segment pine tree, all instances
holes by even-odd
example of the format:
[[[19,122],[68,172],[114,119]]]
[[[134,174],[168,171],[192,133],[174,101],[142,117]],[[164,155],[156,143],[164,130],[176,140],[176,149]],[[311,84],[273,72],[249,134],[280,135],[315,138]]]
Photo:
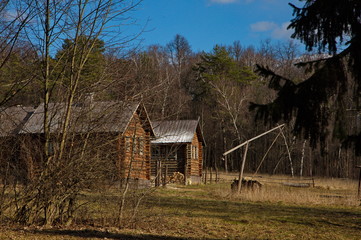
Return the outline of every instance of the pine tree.
[[[105,44],[103,40],[90,38],[87,36],[80,36],[76,43],[70,39],[65,39],[61,49],[57,52],[55,57],[55,61],[57,68],[58,74],[64,74],[65,81],[69,81],[70,75],[72,74],[70,71],[70,66],[72,63],[72,59],[74,53],[75,55],[75,64],[79,70],[81,67],[81,75],[79,81],[79,91],[90,92],[94,91],[93,85],[100,81],[103,75],[102,75],[105,69],[105,59],[104,55],[105,49]],[[76,50],[74,51],[75,46]]]
[[[274,101],[265,105],[251,103],[250,110],[257,109],[257,117],[267,122],[290,121],[295,118],[293,129],[295,134],[311,140],[313,147],[321,142],[321,148],[329,137],[336,137],[342,141],[355,143],[356,154],[361,154],[361,133],[352,133],[346,130],[345,117],[348,109],[360,110],[359,101],[361,90],[361,24],[360,20],[361,14],[361,0],[305,0],[302,8],[290,4],[294,11],[294,16],[288,28],[294,30],[292,37],[298,39],[305,44],[307,50],[311,51],[317,48],[320,53],[328,53],[326,57],[312,61],[299,63],[297,65],[311,72],[308,78],[297,84],[291,80],[278,75],[266,66],[258,66],[258,73],[262,76],[270,78],[269,87],[277,91],[278,95]]]

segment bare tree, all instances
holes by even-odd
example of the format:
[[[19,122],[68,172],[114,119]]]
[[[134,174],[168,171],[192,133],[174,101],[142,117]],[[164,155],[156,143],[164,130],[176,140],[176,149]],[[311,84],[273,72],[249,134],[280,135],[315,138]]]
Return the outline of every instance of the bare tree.
[[[189,63],[189,59],[192,54],[192,51],[190,46],[186,38],[178,34],[177,34],[172,41],[167,44],[166,47],[168,54],[173,66],[175,69],[177,73],[178,77],[178,82],[180,88],[181,85],[181,76],[184,70],[185,66]]]
[[[8,64],[11,60],[14,50],[19,49],[20,43],[23,39],[26,26],[28,26],[29,22],[32,21],[33,16],[33,12],[31,7],[27,6],[20,8],[16,8],[16,1],[8,1],[0,1],[0,72],[6,71],[4,69]],[[22,90],[33,80],[34,76],[31,72],[28,72],[28,76],[20,79],[15,78],[7,79],[2,79],[2,89],[3,92],[0,97],[0,106],[4,105],[8,102],[17,94]],[[22,49],[25,53],[30,49],[24,50],[24,48]],[[20,68],[23,65],[19,65]]]
[[[50,225],[60,218],[66,222],[71,219],[77,195],[84,186],[88,186],[91,179],[95,180],[98,176],[93,169],[104,169],[91,165],[104,163],[101,158],[95,162],[96,156],[91,154],[95,145],[89,144],[90,140],[94,142],[93,136],[89,134],[79,134],[77,130],[82,121],[74,121],[74,117],[84,120],[78,112],[74,116],[73,109],[74,103],[79,101],[84,95],[79,87],[87,63],[92,52],[101,37],[113,38],[112,44],[125,44],[133,38],[131,37],[126,38],[116,33],[111,34],[109,30],[117,20],[126,21],[128,14],[142,1],[128,1],[124,0],[114,1],[106,0],[94,1],[85,1],[81,0],[73,1],[35,1],[29,0],[16,2],[20,9],[27,9],[32,15],[32,20],[24,26],[27,39],[38,54],[40,74],[37,80],[42,83],[43,95],[43,115],[42,132],[39,136],[39,145],[42,145],[42,153],[31,151],[37,168],[35,176],[31,183],[25,188],[17,202],[17,220],[24,223],[39,223],[40,213],[44,214],[42,224]],[[55,53],[59,51],[65,39],[70,39],[67,51],[63,51],[54,59]],[[63,211],[67,212],[68,217],[63,219]],[[110,144],[114,140],[110,139],[104,142]],[[54,130],[54,124],[61,127]],[[80,169],[90,169],[86,171],[79,171]],[[55,100],[62,104],[54,104]],[[89,158],[95,160],[90,162]],[[74,168],[78,171],[70,170]],[[63,171],[67,169],[68,173]]]
[[[243,50],[242,46],[239,40],[238,41],[234,41],[232,45],[228,47],[228,50],[233,58],[236,59],[234,60],[238,62],[240,61],[242,56]]]

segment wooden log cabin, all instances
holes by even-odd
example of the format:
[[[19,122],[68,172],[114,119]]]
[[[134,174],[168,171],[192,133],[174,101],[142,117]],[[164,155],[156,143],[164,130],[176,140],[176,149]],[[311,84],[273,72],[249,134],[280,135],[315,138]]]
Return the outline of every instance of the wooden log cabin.
[[[160,167],[164,173],[165,170],[168,176],[172,176],[177,172],[184,174],[184,184],[196,184],[201,182],[203,163],[203,150],[205,143],[201,129],[198,120],[175,120],[173,121],[162,121],[152,122],[152,123],[156,137],[157,138],[151,141],[152,148],[151,172],[153,177],[159,177]]]
[[[154,138],[154,133],[146,110],[142,104],[138,103],[126,104],[122,102],[92,102],[90,103],[77,103],[72,105],[72,115],[69,126],[69,140],[67,146],[67,152],[71,151],[73,155],[77,154],[78,150],[85,146],[84,142],[87,138],[87,153],[89,158],[101,158],[106,159],[109,164],[110,168],[114,167],[115,173],[109,170],[109,178],[121,180],[130,179],[133,184],[142,185],[150,185],[150,161],[151,157],[150,138]],[[24,138],[28,139],[22,147],[22,157],[27,166],[28,178],[30,179],[37,175],[36,171],[39,167],[39,159],[42,158],[41,154],[37,154],[33,146],[43,145],[44,133],[43,127],[44,111],[44,106],[42,103],[29,118],[20,131]],[[50,151],[56,157],[62,133],[62,129],[66,107],[64,103],[49,103],[50,131],[51,134]]]
[[[5,108],[0,108],[0,171],[1,181],[5,182],[17,180],[24,181],[24,175],[26,175],[23,168],[20,167],[21,163],[19,162],[20,158],[20,142],[18,138],[18,134],[22,127],[28,119],[33,113],[35,109],[32,107],[27,107],[18,105]],[[4,178],[8,175],[8,179],[2,179]]]

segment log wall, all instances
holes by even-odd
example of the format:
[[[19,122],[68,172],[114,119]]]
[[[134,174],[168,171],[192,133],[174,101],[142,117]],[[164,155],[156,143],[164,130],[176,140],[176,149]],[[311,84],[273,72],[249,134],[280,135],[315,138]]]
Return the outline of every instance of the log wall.
[[[163,145],[159,144],[152,147],[151,170],[151,174],[152,176],[156,176],[157,172],[157,162],[161,162],[161,166],[163,167],[167,166],[168,175],[173,175],[173,173],[178,172],[185,174],[184,173],[184,162],[186,157],[185,154],[185,144],[165,144]]]
[[[119,136],[119,155],[118,166],[120,178],[125,178],[129,177],[133,179],[137,179],[150,180],[150,133],[145,131],[141,123],[139,115],[135,113],[130,122],[126,130],[123,135]]]
[[[151,171],[151,176],[156,176],[157,172],[157,162],[161,162],[161,167],[167,166],[168,175],[171,175],[175,172],[179,172],[185,175],[185,165],[187,169],[186,173],[187,177],[191,176],[202,177],[203,157],[203,147],[202,142],[200,142],[196,132],[191,143],[158,144],[152,146]]]
[[[202,154],[202,144],[199,140],[197,134],[195,133],[191,144],[187,144],[187,153],[188,171],[188,175],[191,176],[201,176],[202,174],[202,161],[203,163]]]

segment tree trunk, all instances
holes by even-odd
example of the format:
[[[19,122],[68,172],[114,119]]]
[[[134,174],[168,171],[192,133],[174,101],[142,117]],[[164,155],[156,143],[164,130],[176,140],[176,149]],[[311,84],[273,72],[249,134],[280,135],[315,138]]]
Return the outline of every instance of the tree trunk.
[[[303,167],[304,163],[305,149],[306,144],[307,140],[304,140],[302,148],[301,156],[300,167],[300,177],[304,176],[303,175]]]

